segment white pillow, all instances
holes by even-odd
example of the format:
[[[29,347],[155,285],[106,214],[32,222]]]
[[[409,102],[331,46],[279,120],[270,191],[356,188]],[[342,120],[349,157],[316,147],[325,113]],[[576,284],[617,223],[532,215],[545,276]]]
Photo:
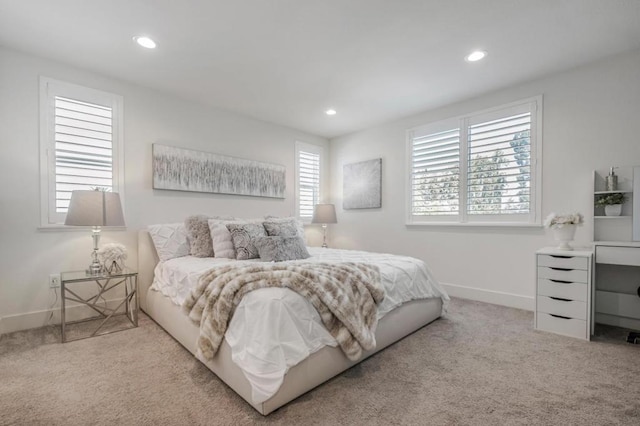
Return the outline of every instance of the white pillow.
[[[171,224],[165,224],[149,225],[148,229],[160,260],[164,261],[175,258],[189,255],[190,247],[188,242],[186,229],[184,223],[175,223]]]
[[[235,259],[236,257],[234,246],[232,240],[231,234],[227,228],[224,221],[212,219],[208,219],[208,223],[211,235],[214,254],[214,257],[219,258],[224,258]]]

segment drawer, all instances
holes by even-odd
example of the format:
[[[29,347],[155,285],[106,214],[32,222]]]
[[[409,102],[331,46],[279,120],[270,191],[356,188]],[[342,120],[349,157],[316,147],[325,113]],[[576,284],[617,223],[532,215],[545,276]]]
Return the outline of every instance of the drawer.
[[[538,284],[537,293],[538,295],[561,298],[585,302],[588,302],[588,287],[586,283],[575,283],[558,281],[558,282],[547,279],[538,279]]]
[[[537,311],[570,318],[582,320],[586,320],[587,314],[587,303],[582,301],[556,299],[546,296],[537,295]]]
[[[587,340],[588,339],[587,328],[587,324],[585,320],[559,318],[545,313],[537,312],[537,329],[544,331],[546,331]]]
[[[538,266],[556,267],[568,269],[575,269],[588,270],[589,258],[585,257],[564,256],[556,255],[538,255]]]
[[[538,267],[538,278],[564,281],[569,282],[573,282],[588,283],[589,271],[585,270],[573,269],[563,269],[551,267]]]
[[[640,247],[625,247],[603,246],[596,246],[596,263],[623,265],[640,266]]]

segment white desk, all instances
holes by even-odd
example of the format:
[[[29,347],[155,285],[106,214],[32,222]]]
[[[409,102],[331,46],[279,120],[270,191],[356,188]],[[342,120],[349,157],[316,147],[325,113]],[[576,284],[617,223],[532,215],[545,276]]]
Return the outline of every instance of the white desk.
[[[640,242],[621,242],[599,241],[594,243],[595,257],[595,291],[594,322],[633,329],[640,329],[640,298],[638,294],[640,286]]]

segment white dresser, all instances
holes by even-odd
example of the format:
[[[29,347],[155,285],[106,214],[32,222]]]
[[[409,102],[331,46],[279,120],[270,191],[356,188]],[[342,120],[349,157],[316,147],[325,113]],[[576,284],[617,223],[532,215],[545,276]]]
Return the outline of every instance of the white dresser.
[[[537,275],[536,286],[536,303],[534,325],[536,329],[578,338],[589,340],[592,332],[591,310],[592,298],[593,264],[593,252],[588,250],[561,251],[554,248],[545,248],[536,252]]]

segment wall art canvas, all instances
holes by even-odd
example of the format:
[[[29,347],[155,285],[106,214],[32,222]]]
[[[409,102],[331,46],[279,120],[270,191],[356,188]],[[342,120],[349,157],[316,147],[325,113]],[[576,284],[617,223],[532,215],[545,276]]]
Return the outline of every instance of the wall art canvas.
[[[285,176],[286,168],[282,165],[261,162],[157,144],[153,144],[153,188],[158,189],[200,192],[230,194],[277,198],[285,198],[286,183]]]
[[[382,178],[381,169],[382,158],[343,165],[343,210],[356,209],[381,208],[381,183]]]

